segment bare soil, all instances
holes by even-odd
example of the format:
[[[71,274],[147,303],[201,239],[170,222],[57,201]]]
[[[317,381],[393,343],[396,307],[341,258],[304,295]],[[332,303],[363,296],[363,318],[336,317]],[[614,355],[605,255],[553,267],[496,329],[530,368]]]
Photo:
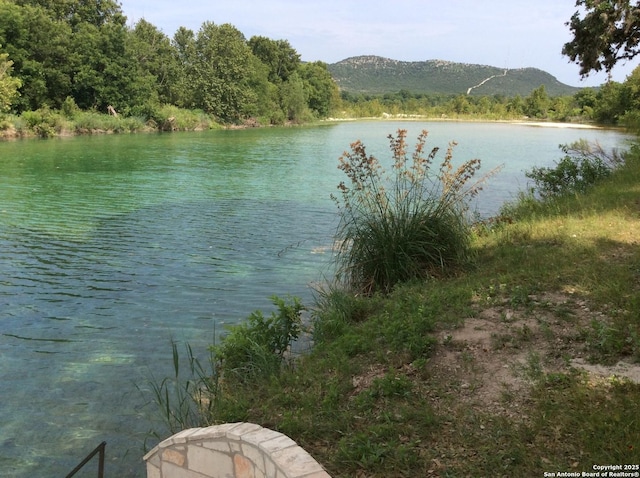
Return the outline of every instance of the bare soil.
[[[611,366],[589,364],[589,350],[579,331],[587,327],[594,318],[606,319],[602,313],[591,311],[584,301],[576,300],[569,294],[547,294],[540,297],[529,297],[531,306],[514,308],[507,303],[478,307],[477,316],[468,318],[457,329],[441,331],[440,348],[427,366],[436,377],[447,378],[439,383],[451,383],[445,394],[459,404],[507,416],[519,415],[523,404],[528,400],[527,391],[534,377],[543,373],[565,373],[575,369],[584,371],[591,381],[614,376],[640,383],[640,365],[621,362]]]

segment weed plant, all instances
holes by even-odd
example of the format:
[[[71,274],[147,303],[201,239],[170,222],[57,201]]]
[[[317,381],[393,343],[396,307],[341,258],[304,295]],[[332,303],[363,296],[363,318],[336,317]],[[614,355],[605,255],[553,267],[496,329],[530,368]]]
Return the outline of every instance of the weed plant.
[[[339,159],[339,168],[347,175],[348,181],[338,184],[339,194],[332,196],[339,209],[340,221],[336,235],[339,246],[337,253],[337,276],[350,290],[367,295],[379,291],[387,293],[398,283],[417,278],[421,279],[443,274],[467,264],[472,257],[470,229],[467,215],[469,202],[481,189],[489,175],[473,180],[481,165],[480,159],[468,160],[455,170],[453,164],[453,149],[456,143],[451,142],[438,168],[433,166],[440,148],[435,147],[426,155],[427,131],[422,131],[410,159],[407,152],[406,130],[399,129],[396,136],[389,135],[393,164],[391,173],[387,173],[375,157],[367,154],[365,146],[360,140],[352,143],[350,152],[345,152]]]
[[[605,151],[599,143],[590,143],[584,139],[567,145],[559,145],[564,155],[560,161],[556,162],[555,167],[535,167],[524,174],[534,182],[533,192],[544,198],[571,193],[584,193],[587,189],[610,175],[611,171],[621,165],[625,157],[615,149],[609,152]]]
[[[246,322],[230,327],[229,332],[223,339],[221,344],[212,347],[218,372],[224,375],[225,379],[241,382],[248,382],[265,378],[278,373],[292,344],[299,336],[302,330],[302,323],[301,314],[304,308],[299,299],[294,297],[288,302],[274,295],[271,300],[278,310],[267,317],[260,310],[252,312]]]
[[[175,433],[186,428],[206,426],[214,423],[243,420],[247,405],[236,392],[245,387],[251,388],[279,374],[293,341],[298,338],[302,330],[301,314],[304,308],[299,299],[294,297],[287,300],[274,296],[271,300],[278,310],[267,317],[260,311],[253,311],[245,323],[229,327],[229,333],[221,338],[221,343],[211,344],[206,363],[196,357],[190,345],[186,344],[186,368],[182,363],[178,343],[172,342],[172,350],[174,374],[159,381],[151,377],[148,390],[142,392],[151,396],[151,401],[157,406],[168,433]],[[161,432],[153,431],[154,438],[161,438]]]
[[[166,377],[159,382],[152,376],[149,382],[149,390],[140,390],[144,393],[151,392],[151,401],[155,404],[168,432],[172,434],[184,429],[206,425],[215,414],[214,408],[218,403],[221,396],[219,392],[220,388],[219,376],[214,365],[213,354],[210,355],[208,363],[204,364],[195,356],[190,345],[186,344],[186,354],[187,366],[185,370],[181,365],[180,353],[176,342],[171,342],[174,373],[174,377]],[[163,434],[155,429],[151,434],[157,439],[161,439]]]

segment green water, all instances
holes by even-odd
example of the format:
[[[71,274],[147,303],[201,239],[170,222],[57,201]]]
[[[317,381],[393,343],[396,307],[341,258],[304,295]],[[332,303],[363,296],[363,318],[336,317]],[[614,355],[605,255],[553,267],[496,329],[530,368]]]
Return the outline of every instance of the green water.
[[[226,323],[235,323],[256,309],[271,310],[269,296],[293,294],[310,304],[312,295],[309,284],[330,273],[330,244],[336,221],[335,207],[328,197],[341,179],[336,160],[354,139],[362,139],[373,154],[388,158],[386,135],[401,127],[409,129],[411,142],[422,128],[431,130],[429,144],[444,148],[451,139],[459,142],[453,157],[461,161],[479,156],[487,169],[504,162],[505,170],[490,183],[477,206],[481,214],[490,214],[526,184],[521,170],[552,162],[560,157],[557,145],[583,138],[597,139],[605,146],[621,145],[626,137],[616,132],[524,127],[515,125],[451,123],[370,123],[362,122],[314,127],[149,135],[83,137],[57,140],[0,142],[0,466],[3,476],[65,476],[83,457],[103,440],[107,441],[107,476],[145,476],[141,459],[150,428],[160,429],[157,414],[137,388],[152,376],[161,377],[172,375],[170,340],[186,341],[202,352]]]

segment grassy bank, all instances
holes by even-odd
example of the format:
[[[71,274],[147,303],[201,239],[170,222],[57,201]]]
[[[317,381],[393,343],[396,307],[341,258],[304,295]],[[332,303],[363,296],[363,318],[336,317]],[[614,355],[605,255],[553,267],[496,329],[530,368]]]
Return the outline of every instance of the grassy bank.
[[[221,124],[213,117],[199,110],[184,109],[169,105],[141,108],[128,115],[108,114],[92,111],[80,110],[72,101],[64,102],[62,109],[55,110],[45,107],[35,111],[28,111],[21,114],[0,114],[0,139],[33,138],[45,138],[95,134],[113,134],[168,131],[194,131],[225,128],[238,128],[255,127],[271,125],[269,118],[250,118],[239,124]],[[481,121],[510,122],[529,121],[521,115],[492,115],[470,114],[432,115],[399,113],[393,114],[381,113],[374,116],[364,116],[356,112],[344,110],[330,118],[322,120],[310,116],[299,123],[285,122],[279,125],[311,124],[321,121],[326,122],[378,120],[449,121]],[[577,128],[578,123],[555,123],[539,121],[538,125],[563,126],[570,125]],[[581,127],[596,127],[589,124],[580,124]]]
[[[239,421],[254,422],[289,435],[317,459],[333,477],[448,476],[543,476],[544,472],[592,472],[593,465],[640,464],[640,245],[640,154],[636,149],[621,168],[586,192],[538,202],[528,197],[506,208],[500,220],[475,228],[472,245],[476,255],[472,267],[438,279],[417,280],[397,286],[388,294],[356,295],[334,289],[318,293],[316,308],[311,313],[314,345],[293,361],[286,360],[280,373],[243,373],[239,377],[207,375],[207,394],[197,399],[206,410],[186,426]],[[244,350],[263,350],[254,344],[284,324],[290,327],[295,314],[282,308],[279,316],[253,318],[264,333],[252,338],[243,333],[234,338],[251,338]],[[257,364],[261,357],[252,355],[233,359]],[[226,352],[217,347],[218,359]]]
[[[126,133],[164,131],[189,131],[222,128],[212,118],[201,111],[180,109],[172,106],[158,106],[157,108],[138,112],[141,114],[125,116],[116,114],[105,114],[94,111],[83,111],[78,109],[72,101],[65,104],[61,110],[52,110],[48,108],[25,112],[20,115],[7,114],[0,117],[0,139],[27,138],[45,138],[76,135]]]

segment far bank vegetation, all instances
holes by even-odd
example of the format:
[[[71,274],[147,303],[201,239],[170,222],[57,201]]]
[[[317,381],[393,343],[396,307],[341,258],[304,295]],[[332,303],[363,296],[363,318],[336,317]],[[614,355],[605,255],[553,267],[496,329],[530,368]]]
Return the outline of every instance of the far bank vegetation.
[[[255,36],[248,39],[233,25],[204,21],[197,32],[181,26],[171,38],[143,18],[130,26],[120,5],[116,1],[47,3],[34,0],[16,1],[0,0],[0,137],[49,136],[114,132],[197,130],[219,127],[297,124],[332,118],[401,118],[409,116],[443,119],[519,120],[526,119],[561,121],[594,122],[600,124],[633,126],[638,121],[634,112],[640,100],[639,74],[634,72],[623,84],[610,82],[597,89],[583,89],[570,96],[550,96],[543,84],[526,96],[449,94],[416,93],[406,89],[377,95],[340,90],[324,62],[302,62],[295,48],[286,40]]]

